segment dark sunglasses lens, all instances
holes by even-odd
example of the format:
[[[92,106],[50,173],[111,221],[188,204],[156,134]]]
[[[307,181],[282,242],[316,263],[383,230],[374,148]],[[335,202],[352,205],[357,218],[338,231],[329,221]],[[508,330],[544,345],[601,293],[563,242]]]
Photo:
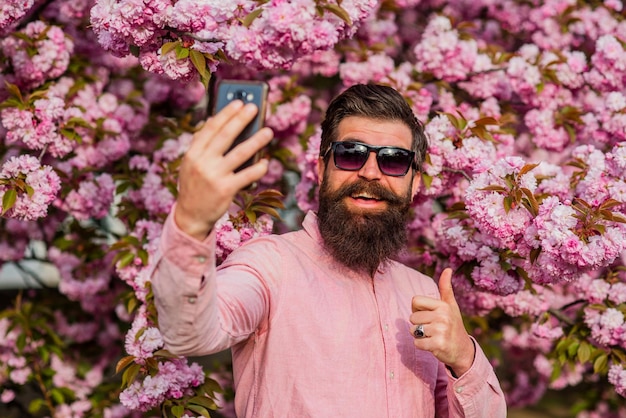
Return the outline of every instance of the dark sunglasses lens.
[[[334,160],[337,167],[344,170],[350,170],[352,171],[360,169],[364,164],[368,157],[369,153],[366,147],[358,144],[348,143],[339,143],[335,145],[334,154]]]
[[[411,164],[411,154],[405,150],[396,148],[384,148],[379,151],[378,156],[378,162],[380,170],[386,175],[395,176],[402,176],[406,174]]]

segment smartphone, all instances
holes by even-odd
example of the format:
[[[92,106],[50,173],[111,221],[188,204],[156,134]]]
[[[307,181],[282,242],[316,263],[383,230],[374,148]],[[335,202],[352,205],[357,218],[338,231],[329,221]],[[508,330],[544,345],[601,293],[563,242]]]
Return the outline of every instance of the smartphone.
[[[248,124],[235,140],[229,151],[236,146],[249,138],[264,126],[267,98],[269,88],[267,83],[262,81],[248,80],[236,80],[224,79],[216,82],[216,92],[214,97],[212,114],[216,114],[229,103],[234,100],[241,100],[245,103],[253,103],[258,107],[258,112],[254,119]],[[240,166],[235,171],[239,171],[257,162],[261,156],[261,152],[258,153]],[[208,105],[211,106],[211,100]]]

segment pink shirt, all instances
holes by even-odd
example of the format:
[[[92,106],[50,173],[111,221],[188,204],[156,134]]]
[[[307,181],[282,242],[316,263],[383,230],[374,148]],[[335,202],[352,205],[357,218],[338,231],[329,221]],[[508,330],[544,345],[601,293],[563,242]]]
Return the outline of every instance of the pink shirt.
[[[501,418],[506,416],[505,400],[493,368],[478,345],[473,367],[457,379],[430,353],[415,348],[410,331],[411,297],[416,294],[438,297],[438,288],[432,279],[394,261],[380,270],[373,279],[350,271],[332,259],[322,247],[315,214],[308,213],[303,223],[303,230],[254,239],[233,252],[216,270],[214,252],[215,238],[213,233],[202,243],[178,230],[171,215],[166,221],[152,279],[160,326],[167,348],[174,353],[189,356],[205,355],[232,348],[237,417],[356,417],[360,418],[441,417]]]

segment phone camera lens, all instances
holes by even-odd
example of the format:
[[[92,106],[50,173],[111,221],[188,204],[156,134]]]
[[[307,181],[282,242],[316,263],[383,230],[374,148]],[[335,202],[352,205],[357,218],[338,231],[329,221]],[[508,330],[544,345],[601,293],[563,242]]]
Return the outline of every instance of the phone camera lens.
[[[240,100],[245,101],[247,97],[247,93],[244,91],[240,90],[235,93],[235,99],[236,99]]]

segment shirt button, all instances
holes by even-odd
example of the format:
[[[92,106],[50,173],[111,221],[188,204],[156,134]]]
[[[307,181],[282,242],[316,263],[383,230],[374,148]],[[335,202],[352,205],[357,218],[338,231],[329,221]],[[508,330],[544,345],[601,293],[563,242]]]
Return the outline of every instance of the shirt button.
[[[458,394],[462,393],[464,388],[462,387],[464,386],[460,386],[455,389],[456,393],[460,393]]]
[[[390,374],[390,378],[393,379],[394,379],[394,375],[395,376],[393,371],[391,371]]]
[[[197,298],[192,296],[193,297],[188,297],[187,301],[188,301],[189,304],[195,304],[197,300]]]
[[[206,262],[207,258],[206,256],[202,255],[196,255],[194,257],[197,262],[202,263],[202,264]]]
[[[388,324],[385,324],[384,327],[385,331],[388,331],[389,328]]]

